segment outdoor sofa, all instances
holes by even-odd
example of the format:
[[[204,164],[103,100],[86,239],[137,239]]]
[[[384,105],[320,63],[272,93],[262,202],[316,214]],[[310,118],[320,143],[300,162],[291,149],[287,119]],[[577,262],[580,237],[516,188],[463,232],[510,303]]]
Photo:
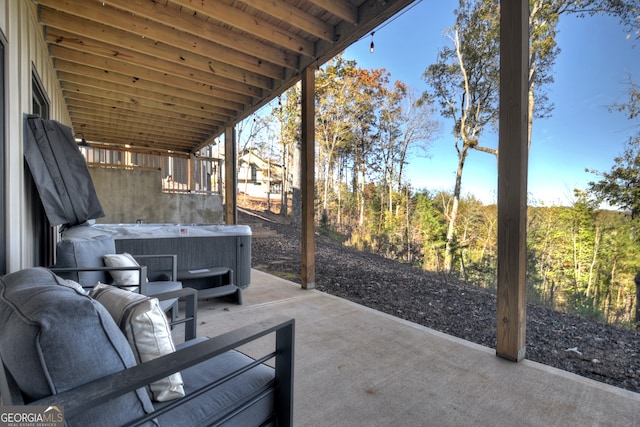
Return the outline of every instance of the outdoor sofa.
[[[107,301],[103,304],[89,295],[74,281],[62,279],[46,268],[31,268],[0,277],[0,398],[3,405],[28,405],[62,408],[67,426],[98,426],[147,425],[174,426],[223,425],[227,426],[292,425],[294,319],[278,318],[257,323],[211,338],[193,338],[197,322],[196,291],[187,288],[169,293],[166,297],[185,300],[185,342],[166,354],[148,361],[135,362],[140,353],[137,342],[131,343],[131,332],[134,322],[124,314],[117,325]],[[275,337],[275,351],[255,360],[233,349],[272,333]],[[174,381],[169,379],[180,373],[184,396],[164,401],[152,401],[153,384],[170,382],[172,391],[176,389]],[[110,296],[111,287],[104,286],[105,293]],[[141,296],[148,303],[156,298]],[[275,368],[265,364],[272,359]]]

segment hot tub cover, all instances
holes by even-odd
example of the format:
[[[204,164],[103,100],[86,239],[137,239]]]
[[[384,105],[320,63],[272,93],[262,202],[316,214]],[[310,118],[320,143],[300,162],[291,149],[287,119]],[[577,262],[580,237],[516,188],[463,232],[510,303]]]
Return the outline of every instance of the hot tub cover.
[[[54,120],[45,120],[36,115],[24,115],[24,155],[28,164],[35,182],[48,219],[52,226],[65,224],[71,226],[105,216],[97,195],[85,160],[76,144],[70,128]]]
[[[96,224],[86,223],[78,226],[67,228],[62,235],[63,239],[70,239],[79,240],[92,239],[104,237],[110,237],[116,240],[121,239],[144,239],[184,237],[209,237],[252,236],[251,228],[246,225],[204,224]]]

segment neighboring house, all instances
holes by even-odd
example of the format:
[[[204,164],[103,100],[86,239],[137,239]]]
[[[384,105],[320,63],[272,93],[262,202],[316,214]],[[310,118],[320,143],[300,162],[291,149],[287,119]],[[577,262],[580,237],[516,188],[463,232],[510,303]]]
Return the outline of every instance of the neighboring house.
[[[252,197],[276,200],[280,200],[282,187],[282,166],[271,161],[266,160],[257,154],[255,150],[246,150],[238,156],[238,191]]]

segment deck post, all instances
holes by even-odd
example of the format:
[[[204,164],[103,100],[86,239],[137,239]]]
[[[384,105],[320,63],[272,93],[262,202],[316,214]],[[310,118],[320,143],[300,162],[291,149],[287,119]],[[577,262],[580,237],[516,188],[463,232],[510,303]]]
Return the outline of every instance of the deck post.
[[[236,154],[236,135],[234,127],[225,127],[225,156],[224,160],[225,164],[225,195],[224,199],[225,219],[225,224],[230,225],[237,224],[237,172],[236,167],[237,163]]]
[[[192,191],[196,189],[196,165],[197,159],[194,153],[189,153],[188,165],[187,170],[187,190]]]
[[[301,103],[302,125],[302,147],[301,162],[302,184],[302,263],[301,280],[303,289],[315,289],[315,256],[314,235],[315,231],[314,216],[314,202],[315,192],[314,188],[315,154],[315,63],[304,69],[302,80]]]
[[[498,255],[497,294],[497,339],[496,354],[508,360],[519,361],[525,357],[526,307],[526,220],[527,216],[528,126],[528,66],[529,32],[528,26],[529,0],[501,0],[500,35],[500,93],[499,126],[498,191]]]

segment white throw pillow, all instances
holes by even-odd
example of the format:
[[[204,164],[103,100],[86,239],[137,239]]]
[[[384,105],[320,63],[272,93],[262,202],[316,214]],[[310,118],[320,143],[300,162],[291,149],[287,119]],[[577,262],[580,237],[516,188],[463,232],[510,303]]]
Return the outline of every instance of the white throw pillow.
[[[176,351],[166,316],[160,306],[157,298],[152,298],[112,286],[99,283],[91,291],[91,297],[101,303],[109,312],[117,324],[125,334],[139,364]],[[177,372],[166,378],[157,381],[149,385],[152,399],[159,401],[167,401],[185,396],[181,374]]]
[[[109,272],[115,282],[119,286],[139,286],[140,275],[138,270],[121,270],[123,271],[114,270]],[[122,254],[108,254],[103,256],[104,263],[108,267],[138,267],[139,265],[132,255],[126,252]]]

